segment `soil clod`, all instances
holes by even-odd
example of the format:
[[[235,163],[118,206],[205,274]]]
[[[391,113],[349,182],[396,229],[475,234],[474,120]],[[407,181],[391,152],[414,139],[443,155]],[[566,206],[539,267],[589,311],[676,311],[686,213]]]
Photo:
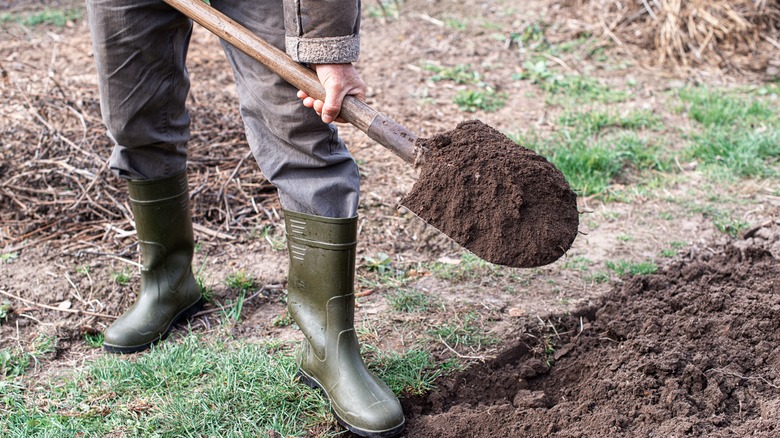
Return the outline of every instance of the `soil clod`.
[[[571,246],[577,234],[579,221],[576,197],[562,173],[551,163],[533,151],[519,145],[498,131],[477,120],[459,123],[456,129],[428,138],[418,139],[418,145],[426,149],[425,160],[421,166],[420,177],[401,204],[478,256],[493,263],[516,267],[534,267],[549,264],[561,257]]]

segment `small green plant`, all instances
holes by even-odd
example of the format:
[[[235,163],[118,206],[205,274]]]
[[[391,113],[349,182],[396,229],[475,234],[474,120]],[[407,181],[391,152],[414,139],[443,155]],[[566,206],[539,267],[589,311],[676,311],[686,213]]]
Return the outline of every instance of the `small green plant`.
[[[634,239],[633,236],[627,235],[617,235],[616,238],[619,241],[624,242],[628,242],[633,240]]]
[[[391,308],[395,311],[409,313],[425,311],[430,303],[430,298],[425,294],[415,290],[399,289],[388,294],[386,298]]]
[[[128,270],[123,270],[119,272],[114,272],[112,275],[114,282],[121,286],[127,285],[132,277],[132,272]]]
[[[458,106],[460,110],[468,112],[475,112],[479,110],[487,112],[494,112],[504,107],[507,99],[507,93],[498,93],[491,87],[487,86],[483,89],[475,90],[459,90],[453,98],[453,102]]]
[[[75,269],[76,273],[87,277],[90,275],[90,271],[91,269],[89,265],[84,265],[82,266],[77,266]]]
[[[205,301],[210,302],[214,302],[214,296],[213,289],[210,285],[206,283],[205,277],[200,276],[196,276],[196,281],[201,295]]]
[[[550,47],[550,46],[545,37],[546,24],[542,22],[537,21],[526,26],[522,30],[515,32],[510,32],[509,36],[511,44],[516,44],[520,49],[540,52],[547,51]]]
[[[295,323],[295,322],[287,310],[285,310],[282,314],[278,315],[273,321],[273,326],[278,327],[286,327],[291,325]]]
[[[552,367],[555,361],[554,356],[556,351],[556,347],[555,340],[552,335],[547,335],[544,339],[544,346],[545,362],[548,367]]]
[[[272,225],[265,225],[262,229],[261,233],[264,240],[268,243],[271,250],[276,252],[284,250],[286,247],[286,238],[283,232],[278,236],[276,232],[276,228]]]
[[[88,333],[84,333],[85,344],[91,348],[100,348],[103,346],[104,338],[104,334],[101,332],[92,333],[86,332]]]
[[[222,307],[222,313],[225,319],[228,320],[238,321],[241,319],[241,315],[246,297],[246,290],[241,289],[238,293],[236,297],[235,301],[227,300],[226,304]]]
[[[19,255],[18,252],[10,252],[6,253],[0,254],[0,262],[6,263],[10,263],[17,259]]]
[[[9,301],[5,300],[0,305],[0,326],[4,320],[5,321],[6,321],[8,317],[13,310]]]
[[[678,241],[674,241],[669,243],[667,248],[662,249],[661,254],[662,257],[669,258],[674,257],[679,251],[681,249],[685,247],[685,243]]]
[[[715,215],[711,218],[716,228],[721,232],[734,238],[738,237],[740,232],[747,229],[750,225],[747,221],[733,216],[728,212],[721,212]]]
[[[638,263],[625,260],[621,260],[616,262],[611,261],[607,261],[606,265],[608,269],[614,271],[619,276],[632,275],[630,276],[641,275],[645,275],[654,273],[658,270],[658,266],[654,262],[650,261],[638,262]]]
[[[388,272],[392,270],[392,260],[388,254],[381,252],[374,257],[367,256],[363,256],[363,266],[370,272],[376,272],[382,274]]]
[[[246,273],[243,269],[228,275],[225,279],[225,283],[228,288],[239,290],[245,292],[250,290],[255,287],[255,282],[254,278],[250,275]]]

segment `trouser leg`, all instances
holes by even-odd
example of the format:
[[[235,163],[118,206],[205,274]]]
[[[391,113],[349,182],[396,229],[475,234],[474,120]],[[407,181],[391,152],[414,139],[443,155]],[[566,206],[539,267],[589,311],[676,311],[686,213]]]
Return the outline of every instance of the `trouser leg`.
[[[185,104],[190,85],[185,62],[192,25],[189,19],[160,0],[87,0],[87,10],[92,34],[94,54],[97,67],[102,116],[115,145],[109,164],[114,173],[126,179],[157,179],[179,174],[186,166],[186,144],[189,138],[189,116]]]
[[[313,110],[304,107],[296,95],[297,90],[258,62],[223,42],[223,47],[233,70],[239,97],[241,114],[245,124],[247,138],[253,153],[265,176],[277,187],[282,205],[289,210],[329,217],[352,217],[356,215],[359,195],[359,172],[356,164],[338,135],[335,126],[323,123]],[[211,0],[212,5],[262,38],[279,48],[284,49],[284,31],[282,1]]]

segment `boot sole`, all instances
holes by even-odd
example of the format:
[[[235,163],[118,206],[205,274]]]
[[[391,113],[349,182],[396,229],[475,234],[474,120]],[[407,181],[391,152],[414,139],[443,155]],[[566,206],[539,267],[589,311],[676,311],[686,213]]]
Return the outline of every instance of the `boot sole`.
[[[399,436],[404,431],[405,425],[405,421],[398,426],[384,431],[369,431],[352,426],[345,421],[335,412],[331,405],[331,411],[333,415],[340,424],[351,432],[359,436],[367,438],[391,438]],[[300,382],[313,389],[320,389],[330,401],[330,397],[328,393],[320,383],[313,377],[306,374],[303,370],[299,369],[296,375]]]
[[[171,322],[163,333],[157,338],[147,343],[139,345],[126,347],[104,344],[103,346],[104,350],[110,353],[121,354],[126,354],[133,353],[145,350],[158,342],[166,339],[173,327],[178,323],[189,319],[194,315],[201,310],[205,303],[204,299],[200,298],[196,303],[180,312]]]

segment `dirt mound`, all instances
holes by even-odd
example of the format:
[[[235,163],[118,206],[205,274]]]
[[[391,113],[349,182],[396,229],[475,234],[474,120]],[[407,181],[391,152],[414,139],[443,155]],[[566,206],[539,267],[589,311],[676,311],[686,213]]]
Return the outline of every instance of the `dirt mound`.
[[[777,251],[780,244],[780,220],[750,231],[749,239],[692,252],[682,260],[670,264],[657,274],[631,278],[607,295],[600,306],[521,331],[519,343],[491,361],[472,368],[441,383],[438,390],[422,398],[405,400],[405,408],[409,417],[408,437],[514,436],[777,436],[780,430],[780,336],[780,265]]]
[[[536,267],[554,262],[570,248],[577,234],[579,221],[576,197],[562,173],[543,157],[528,149],[518,145],[501,133],[479,121],[473,120],[460,123],[456,129],[418,142],[427,149],[420,173],[421,177],[403,200],[402,204],[480,257],[494,263],[517,267]]]

